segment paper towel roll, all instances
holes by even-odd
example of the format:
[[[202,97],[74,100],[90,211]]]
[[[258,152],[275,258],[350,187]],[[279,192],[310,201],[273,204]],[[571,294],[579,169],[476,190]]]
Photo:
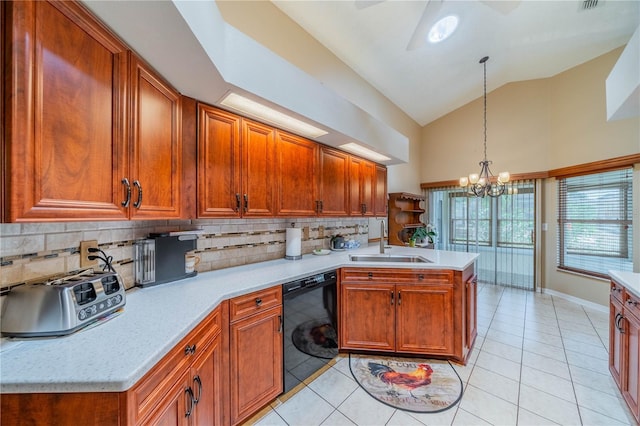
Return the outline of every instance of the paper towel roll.
[[[286,253],[285,258],[292,260],[301,259],[301,228],[286,228]]]

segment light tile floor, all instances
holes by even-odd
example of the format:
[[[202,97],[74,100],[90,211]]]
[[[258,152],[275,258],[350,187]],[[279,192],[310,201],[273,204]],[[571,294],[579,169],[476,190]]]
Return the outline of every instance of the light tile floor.
[[[478,296],[478,336],[468,366],[454,365],[466,387],[461,401],[449,410],[435,414],[417,414],[394,409],[376,401],[362,390],[353,379],[348,366],[348,358],[341,356],[320,374],[273,403],[248,423],[260,425],[358,425],[362,426],[387,425],[602,425],[635,424],[608,370],[608,313],[587,308],[558,297],[489,285],[480,285]]]

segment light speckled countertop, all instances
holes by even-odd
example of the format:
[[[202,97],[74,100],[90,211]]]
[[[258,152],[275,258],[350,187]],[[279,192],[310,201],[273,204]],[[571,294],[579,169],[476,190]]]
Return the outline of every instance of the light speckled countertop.
[[[320,256],[310,254],[297,261],[281,259],[204,273],[192,278],[143,289],[134,289],[127,292],[124,312],[99,325],[65,337],[27,340],[3,339],[0,354],[0,392],[5,393],[61,392],[97,392],[124,391],[130,388],[202,320],[223,300],[325,271],[346,266],[463,270],[475,261],[478,254],[397,247],[391,249],[391,255],[415,254],[425,257],[434,263],[415,263],[353,262],[348,259],[350,254],[378,253],[378,245]]]
[[[613,280],[622,285],[629,291],[637,297],[640,297],[640,273],[628,272],[616,271],[610,270],[609,274]]]

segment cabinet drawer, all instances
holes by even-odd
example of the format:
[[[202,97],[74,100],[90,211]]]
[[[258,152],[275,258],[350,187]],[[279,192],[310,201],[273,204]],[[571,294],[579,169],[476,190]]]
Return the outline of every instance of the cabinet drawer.
[[[282,304],[282,290],[281,286],[275,286],[267,289],[261,290],[231,299],[230,300],[230,321],[232,322],[249,316],[256,313]]]
[[[350,281],[397,283],[401,283],[408,282],[422,284],[436,284],[440,285],[453,283],[453,271],[429,270],[415,270],[385,269],[343,268],[341,271],[341,282]]]
[[[624,286],[623,288],[623,286],[612,281],[610,285],[610,295],[621,303],[623,303]]]
[[[624,309],[627,312],[629,312],[636,316],[640,320],[640,298],[635,296],[631,294],[627,291],[625,291],[624,298],[625,298]]]
[[[220,308],[218,307],[208,316],[190,333],[175,346],[170,352],[129,391],[127,398],[129,402],[130,410],[129,417],[133,424],[137,424],[152,412],[174,384],[177,379],[198,355],[216,335],[220,333],[222,326]]]

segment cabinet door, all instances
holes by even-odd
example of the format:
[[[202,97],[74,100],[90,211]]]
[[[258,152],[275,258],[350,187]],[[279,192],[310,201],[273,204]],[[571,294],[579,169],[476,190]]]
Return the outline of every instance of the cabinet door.
[[[275,157],[275,130],[270,127],[244,119],[242,119],[242,153],[242,215],[246,217],[275,216],[274,201],[275,169],[273,165]]]
[[[283,351],[282,328],[282,307],[278,306],[230,324],[230,376],[231,424],[238,424],[280,394],[283,388]]]
[[[639,404],[640,390],[640,320],[633,315],[628,313],[625,308],[626,333],[625,352],[623,367],[623,383],[622,394],[634,415],[636,420],[640,421],[640,408]]]
[[[391,284],[379,284],[342,282],[340,286],[340,328],[339,337],[341,349],[371,349],[381,351],[395,351],[395,286]]]
[[[222,354],[221,349],[221,338],[219,334],[204,351],[199,356],[194,362],[191,368],[191,380],[189,385],[193,391],[196,404],[190,419],[191,425],[219,425],[223,423],[222,413],[222,392],[223,392],[221,375],[222,363],[221,358]]]
[[[339,151],[324,147],[320,147],[319,168],[320,169],[318,186],[319,192],[319,213],[324,216],[347,216],[349,211],[349,156]]]
[[[362,172],[361,176],[362,182],[361,186],[362,190],[361,196],[362,198],[362,214],[365,216],[374,216],[375,196],[376,170],[375,164],[364,159],[361,166]]]
[[[359,158],[351,156],[350,158],[349,167],[349,212],[351,216],[360,216],[363,214],[362,195],[362,164],[363,160]]]
[[[131,138],[130,184],[133,186],[130,219],[154,219],[177,218],[181,217],[180,202],[182,175],[181,104],[179,93],[161,79],[143,62],[131,53]]]
[[[198,114],[198,190],[197,212],[199,218],[232,217],[239,217],[241,213],[240,179],[241,175],[240,134],[240,117],[205,105],[200,104]]]
[[[383,216],[387,216],[387,207],[388,203],[387,190],[387,170],[385,166],[375,165],[375,186],[374,209],[374,215],[378,217]]]
[[[189,387],[188,376],[186,372],[168,391],[162,401],[157,404],[153,413],[140,424],[146,426],[184,426],[189,425],[189,421],[195,407],[192,401],[192,391]]]
[[[453,285],[437,286],[411,284],[397,286],[397,305],[396,352],[425,353],[436,355],[453,355],[454,349]]]
[[[316,162],[318,145],[314,142],[281,132],[277,131],[276,157],[277,191],[278,189],[277,201],[278,215],[291,217],[310,216],[315,216],[317,195],[316,186]]]
[[[477,313],[476,309],[477,305],[477,276],[473,275],[465,284],[465,344],[466,350],[470,350],[474,343],[477,335]]]
[[[624,320],[622,313],[622,304],[612,295],[610,298],[610,320],[609,325],[610,329],[609,338],[609,369],[615,381],[619,388],[622,388],[623,353],[624,351],[623,335],[619,328]]]
[[[126,176],[125,97],[127,82],[127,60],[126,47],[101,25],[77,2],[18,1],[6,3],[6,25],[8,49],[4,81],[9,82],[6,94],[12,94],[5,105],[5,152],[8,165],[5,178],[7,202],[5,220],[16,221],[62,220],[69,219],[127,219],[127,213],[121,203],[126,197],[120,180]]]

